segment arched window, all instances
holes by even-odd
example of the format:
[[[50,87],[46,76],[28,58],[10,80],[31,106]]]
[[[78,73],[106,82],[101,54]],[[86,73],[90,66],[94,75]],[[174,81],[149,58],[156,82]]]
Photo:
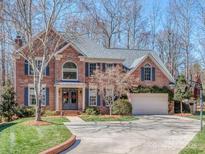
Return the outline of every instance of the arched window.
[[[145,64],[144,67],[144,80],[151,80],[151,66],[149,64]]]
[[[66,62],[63,66],[63,79],[68,80],[77,80],[77,76],[78,72],[77,69],[77,65],[75,63],[71,62]]]

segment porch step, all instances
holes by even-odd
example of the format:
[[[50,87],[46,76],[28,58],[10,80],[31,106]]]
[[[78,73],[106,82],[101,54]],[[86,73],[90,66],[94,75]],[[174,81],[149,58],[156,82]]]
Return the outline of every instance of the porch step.
[[[78,110],[62,110],[60,114],[63,116],[76,116],[81,114],[82,112]]]

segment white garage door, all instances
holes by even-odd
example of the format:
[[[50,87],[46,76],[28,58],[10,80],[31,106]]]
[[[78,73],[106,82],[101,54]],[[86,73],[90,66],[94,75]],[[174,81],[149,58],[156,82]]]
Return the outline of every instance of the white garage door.
[[[132,104],[132,109],[133,107],[132,113],[135,114],[168,114],[168,94],[162,94],[144,93],[140,93],[138,94],[129,94],[128,96],[129,100]]]

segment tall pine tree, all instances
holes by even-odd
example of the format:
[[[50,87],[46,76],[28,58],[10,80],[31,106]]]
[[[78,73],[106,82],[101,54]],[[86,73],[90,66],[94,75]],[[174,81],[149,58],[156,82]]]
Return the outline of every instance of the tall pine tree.
[[[15,115],[16,107],[17,105],[15,101],[15,94],[14,89],[10,81],[8,81],[3,88],[3,92],[1,96],[2,98],[2,99],[0,103],[0,116],[6,120],[7,121],[11,121],[13,116]]]
[[[179,76],[176,82],[176,85],[174,93],[174,100],[180,102],[180,111],[182,114],[183,110],[183,105],[182,107],[183,100],[188,99],[191,97],[191,91],[189,86],[186,80],[184,75],[180,75],[182,76]]]

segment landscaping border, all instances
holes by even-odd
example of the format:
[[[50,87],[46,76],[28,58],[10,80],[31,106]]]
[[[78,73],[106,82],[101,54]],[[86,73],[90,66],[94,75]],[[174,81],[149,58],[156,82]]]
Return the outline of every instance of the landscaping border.
[[[67,149],[73,145],[76,141],[76,136],[74,135],[72,135],[69,139],[62,143],[57,145],[42,152],[39,153],[41,154],[57,154]]]

